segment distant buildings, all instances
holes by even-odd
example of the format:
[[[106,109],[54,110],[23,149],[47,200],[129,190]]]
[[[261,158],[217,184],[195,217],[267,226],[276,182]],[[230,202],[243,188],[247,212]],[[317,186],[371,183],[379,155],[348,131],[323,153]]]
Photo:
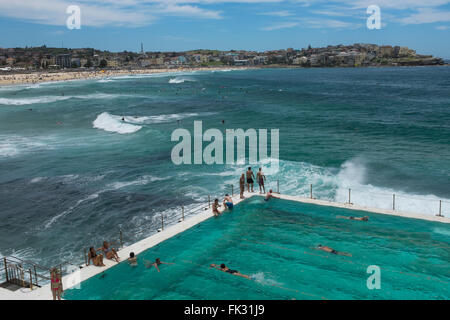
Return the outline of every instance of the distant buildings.
[[[12,70],[19,68],[32,70],[47,69],[132,68],[173,68],[203,66],[276,66],[290,65],[301,67],[354,67],[388,65],[436,65],[444,63],[442,59],[424,55],[418,55],[414,50],[404,47],[384,45],[366,44],[341,45],[318,48],[309,47],[299,50],[291,48],[280,50],[273,50],[262,52],[239,50],[224,51],[212,50],[197,50],[181,52],[144,52],[143,44],[141,43],[140,53],[125,51],[116,53],[88,48],[69,49],[40,47],[30,48],[0,48],[0,67],[8,67]]]

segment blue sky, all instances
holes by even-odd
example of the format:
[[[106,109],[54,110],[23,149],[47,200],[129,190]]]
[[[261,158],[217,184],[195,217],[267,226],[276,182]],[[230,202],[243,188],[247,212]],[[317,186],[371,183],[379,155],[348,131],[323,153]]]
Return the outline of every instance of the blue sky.
[[[300,49],[309,45],[320,46],[339,44],[370,43],[408,46],[423,54],[431,54],[450,59],[450,0],[232,0],[49,0],[0,0],[0,47],[39,46],[89,47],[115,51],[138,51],[142,41],[146,51],[179,51],[200,48],[226,50],[232,49],[265,50],[291,47]],[[81,9],[81,30],[69,30],[66,26],[66,8],[70,5],[78,5]],[[382,29],[370,31],[366,26],[366,21],[369,16],[366,12],[368,5],[378,5],[381,10]]]

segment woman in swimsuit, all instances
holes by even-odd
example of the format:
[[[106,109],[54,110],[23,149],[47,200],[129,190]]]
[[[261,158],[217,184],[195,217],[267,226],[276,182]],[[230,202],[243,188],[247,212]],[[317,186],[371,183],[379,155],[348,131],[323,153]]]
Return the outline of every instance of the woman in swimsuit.
[[[121,261],[115,249],[109,247],[109,243],[106,241],[104,241],[103,244],[104,245],[100,248],[96,250],[98,251],[102,251],[104,255],[107,259],[113,260],[113,259],[117,262]]]
[[[212,206],[212,211],[215,217],[216,216],[217,216],[221,214],[222,213],[219,209],[219,200],[216,198],[214,201],[213,205]]]
[[[243,277],[249,279],[250,279],[250,276],[242,274],[239,271],[230,269],[224,264],[223,263],[219,266],[215,265],[216,264],[211,264],[210,267],[214,268],[221,271],[234,275]]]
[[[102,267],[106,265],[103,262],[103,255],[101,254],[97,254],[94,248],[92,247],[89,248],[87,267],[88,265],[89,267],[91,260],[94,266]]]
[[[53,300],[57,300],[55,299],[61,300],[61,295],[63,291],[63,288],[61,275],[56,268],[52,268],[51,271],[51,289],[53,297]]]

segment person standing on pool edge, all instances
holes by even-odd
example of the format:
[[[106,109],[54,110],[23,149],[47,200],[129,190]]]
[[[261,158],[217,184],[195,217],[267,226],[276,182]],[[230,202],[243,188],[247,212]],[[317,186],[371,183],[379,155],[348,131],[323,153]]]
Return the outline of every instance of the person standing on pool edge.
[[[252,193],[254,192],[253,183],[254,185],[254,179],[255,177],[252,170],[251,171],[251,167],[248,167],[248,169],[246,173],[247,183],[248,192],[253,192]],[[250,191],[250,187],[251,187],[251,191]]]
[[[245,184],[245,175],[243,172],[239,181],[240,189],[240,199],[244,199],[245,197],[244,198]]]
[[[266,193],[265,188],[264,181],[265,183],[266,177],[262,172],[262,168],[259,168],[259,170],[257,174],[257,180],[259,185],[260,193],[261,194]]]

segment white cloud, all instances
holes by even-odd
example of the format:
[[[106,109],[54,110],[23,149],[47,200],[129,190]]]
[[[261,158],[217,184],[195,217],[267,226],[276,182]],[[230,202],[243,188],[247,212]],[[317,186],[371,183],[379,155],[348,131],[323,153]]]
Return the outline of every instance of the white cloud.
[[[292,28],[298,25],[300,23],[296,22],[284,22],[286,23],[281,23],[274,25],[262,28],[261,29],[261,30],[266,31],[270,31],[277,30],[281,29]]]
[[[285,10],[280,10],[282,11],[275,11],[259,13],[259,15],[275,16],[280,17],[288,17],[293,15],[293,13],[289,11]]]
[[[400,22],[404,24],[420,24],[427,23],[446,22],[450,22],[450,11],[439,11],[434,9],[428,8],[422,8],[417,10],[417,12],[407,17],[400,19]]]
[[[66,20],[68,16],[66,9],[69,5],[78,4],[81,9],[82,26],[92,26],[96,27],[107,26],[137,27],[150,24],[162,17],[167,16],[177,16],[206,19],[221,19],[220,11],[204,9],[190,4],[195,3],[213,3],[217,1],[213,0],[185,0],[181,1],[177,0],[144,0],[140,1],[136,0],[79,0],[75,3],[65,0],[0,0],[0,16],[12,18],[34,23],[65,26]],[[252,0],[237,0],[241,2],[254,1]]]

